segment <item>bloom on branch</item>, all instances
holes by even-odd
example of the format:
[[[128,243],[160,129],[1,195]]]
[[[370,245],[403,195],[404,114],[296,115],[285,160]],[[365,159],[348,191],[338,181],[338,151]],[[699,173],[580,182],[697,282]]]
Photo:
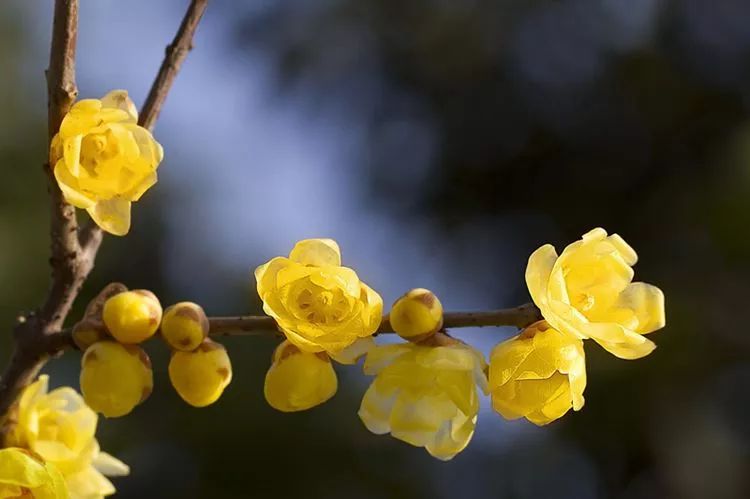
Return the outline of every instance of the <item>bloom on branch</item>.
[[[289,341],[304,351],[337,353],[354,343],[357,339],[370,336],[379,328],[383,305],[381,297],[358,278],[354,270],[342,266],[339,248],[335,241],[328,239],[311,239],[298,242],[292,250],[288,258],[276,257],[256,269],[257,291],[263,303],[263,310],[276,320]]]
[[[375,434],[390,434],[394,437],[415,446],[423,447],[433,456],[442,460],[449,460],[466,447],[473,436],[479,408],[479,398],[477,384],[486,392],[485,361],[480,353],[468,346],[457,342],[447,346],[425,346],[412,343],[378,346],[368,352],[364,367],[365,374],[377,376],[362,399],[359,415],[366,427]]]
[[[539,321],[529,326],[520,334],[496,346],[491,353],[489,371],[489,387],[493,408],[507,419],[525,418],[538,425],[545,425],[563,416],[569,409],[580,410],[584,404],[583,394],[586,384],[585,356],[582,341],[576,337],[551,328],[545,321]]]
[[[0,498],[62,499],[70,497],[68,493],[65,481],[60,471],[37,455],[25,449],[11,447],[0,449]]]
[[[20,399],[18,407],[18,422],[8,437],[9,445],[28,449],[38,454],[47,462],[55,466],[64,476],[71,499],[94,499],[113,494],[116,490],[112,484],[105,476],[120,476],[129,474],[129,468],[123,463],[108,454],[101,452],[95,436],[98,418],[95,412],[87,406],[81,396],[70,387],[64,387],[48,392],[48,378],[45,374],[26,388]]]
[[[664,299],[662,291],[653,285],[632,281],[634,273],[632,267],[637,262],[637,254],[618,234],[607,236],[605,229],[597,228],[584,235],[581,240],[571,244],[558,256],[554,247],[548,244],[541,247],[530,256],[526,272],[526,282],[534,303],[539,307],[545,320],[555,329],[582,338],[592,338],[607,350],[620,358],[633,359],[648,355],[655,347],[654,343],[642,336],[665,326]]]
[[[94,221],[104,230],[115,235],[124,235],[129,231],[131,203],[138,200],[157,180],[156,170],[163,157],[162,147],[152,136],[148,130],[138,125],[136,108],[125,90],[114,90],[101,99],[85,99],[74,104],[62,121],[59,131],[52,140],[50,151],[50,164],[54,169],[54,175],[67,202],[81,209],[86,209]]]
[[[264,387],[264,394],[267,401],[273,408],[285,412],[293,412],[306,410],[321,404],[330,399],[337,391],[337,377],[329,357],[323,352],[312,353],[301,351],[287,340],[281,343],[274,351],[272,365],[266,375]]]
[[[417,288],[411,290],[398,299],[393,305],[389,314],[390,323],[394,331],[403,338],[413,342],[423,341],[436,333],[443,326],[443,306],[435,294],[425,288]]]

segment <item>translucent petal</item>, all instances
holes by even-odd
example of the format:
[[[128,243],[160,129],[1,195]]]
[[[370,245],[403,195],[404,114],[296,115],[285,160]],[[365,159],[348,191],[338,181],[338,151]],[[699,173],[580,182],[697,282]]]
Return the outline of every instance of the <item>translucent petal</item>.
[[[409,352],[411,348],[409,344],[399,343],[401,344],[383,345],[370,350],[367,355],[363,368],[364,373],[368,375],[376,375],[401,356]]]
[[[127,234],[130,228],[131,202],[122,198],[117,197],[112,199],[99,201],[93,206],[86,208],[89,214],[98,226],[108,233],[119,236],[123,236]]]
[[[111,108],[124,110],[129,116],[129,122],[136,123],[138,119],[138,114],[136,106],[130,98],[126,90],[112,90],[101,99],[102,107],[105,108]]]
[[[370,350],[376,347],[374,339],[371,336],[359,338],[353,343],[338,353],[331,355],[332,359],[342,364],[352,365],[357,363],[361,357],[365,356]]]
[[[631,310],[637,323],[629,329],[641,334],[646,334],[664,327],[665,322],[664,294],[658,287],[648,284],[640,282],[636,282],[629,285],[620,296],[616,306],[621,309]]]
[[[101,473],[107,476],[116,477],[129,475],[130,471],[129,466],[106,452],[100,452],[94,459],[92,463],[95,468]]]
[[[59,160],[55,166],[54,171],[55,177],[60,188],[67,202],[78,208],[85,209],[95,206],[96,200],[81,190],[77,179],[71,175],[65,164],[64,160]]]
[[[289,258],[294,261],[304,265],[325,266],[341,266],[341,254],[338,244],[332,239],[306,239],[298,242],[294,247],[290,253]]]
[[[542,308],[546,306],[547,298],[547,289],[551,273],[558,256],[553,246],[548,244],[534,251],[530,257],[526,268],[525,279],[531,296],[534,302],[538,307]]]
[[[398,395],[398,390],[394,386],[390,391],[384,392],[378,389],[373,382],[364,395],[358,414],[361,419],[370,432],[381,435],[391,432],[390,419],[390,415],[396,399]]]

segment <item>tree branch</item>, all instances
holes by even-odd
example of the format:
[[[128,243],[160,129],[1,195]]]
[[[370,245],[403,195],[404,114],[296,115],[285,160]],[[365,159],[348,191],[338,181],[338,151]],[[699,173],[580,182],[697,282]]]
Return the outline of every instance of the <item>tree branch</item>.
[[[532,302],[517,307],[477,312],[445,312],[443,327],[447,329],[470,327],[492,327],[511,326],[522,329],[533,323],[542,319],[539,309]],[[235,316],[233,317],[209,317],[209,335],[213,337],[230,336],[257,336],[271,334],[281,335],[277,322],[270,316]],[[59,334],[60,340],[53,342],[48,342],[49,354],[55,354],[65,349],[72,348],[77,348],[72,338],[72,329],[66,329]],[[386,314],[375,334],[389,334],[394,332]]]
[[[173,41],[166,49],[166,55],[164,59],[139,116],[139,124],[151,131],[155,125],[172,84],[184,61],[193,46],[192,42],[194,34],[206,8],[208,0],[192,0]]]
[[[8,413],[24,387],[34,379],[49,357],[71,346],[70,335],[60,331],[81,287],[92,269],[102,238],[102,232],[94,223],[78,229],[75,208],[66,202],[57,184],[54,174],[54,165],[47,163],[45,169],[48,179],[51,202],[51,219],[50,223],[52,276],[50,288],[44,302],[36,312],[20,316],[14,330],[14,350],[0,381],[0,441],[14,422]],[[49,68],[46,73],[48,90],[48,134],[50,142],[59,129],[63,119],[76,99],[75,64],[78,23],[78,0],[55,0]],[[141,113],[140,125],[152,129],[179,68],[191,47],[194,32],[207,4],[207,0],[193,0],[172,44],[168,47],[166,56]]]

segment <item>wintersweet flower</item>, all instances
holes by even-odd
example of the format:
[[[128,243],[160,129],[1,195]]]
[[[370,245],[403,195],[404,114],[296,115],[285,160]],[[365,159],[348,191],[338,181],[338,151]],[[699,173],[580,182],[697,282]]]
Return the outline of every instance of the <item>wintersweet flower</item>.
[[[433,456],[442,460],[450,460],[467,446],[473,436],[479,408],[478,384],[486,394],[485,362],[481,354],[472,348],[454,340],[453,344],[442,346],[426,346],[412,343],[378,346],[368,352],[364,366],[364,373],[377,376],[365,394],[358,414],[368,430],[376,434],[390,433],[393,437],[418,447],[423,447]]]
[[[150,132],[137,124],[138,115],[135,106],[125,90],[114,90],[101,99],[85,99],[74,104],[62,121],[59,131],[52,140],[50,151],[50,163],[59,186],[67,202],[81,209],[86,209],[94,221],[104,230],[112,234],[122,236],[129,232],[131,203],[139,200],[146,191],[157,182],[156,170],[163,157],[162,145],[155,141]]]
[[[71,499],[97,499],[115,493],[115,488],[105,476],[120,476],[129,474],[129,467],[107,453],[101,452],[95,436],[98,418],[95,412],[87,406],[81,396],[70,387],[64,387],[48,392],[48,376],[42,374],[37,381],[27,387],[19,400],[18,409],[18,422],[8,437],[9,445],[28,449],[38,454],[47,462],[55,466],[64,476]]]
[[[607,236],[605,229],[597,228],[584,235],[582,239],[567,246],[559,258],[554,247],[548,244],[541,247],[530,256],[526,272],[526,282],[534,303],[539,307],[545,320],[555,329],[584,339],[592,338],[612,354],[625,359],[636,359],[647,355],[654,350],[655,344],[643,336],[665,326],[664,296],[661,290],[655,286],[640,282],[632,282],[634,273],[632,267],[637,262],[637,254],[618,234]]]
[[[341,265],[341,255],[337,243],[330,239],[311,239],[298,242],[292,250],[288,258],[276,257],[255,270],[258,294],[263,302],[263,310],[275,319],[288,340],[302,350],[309,352],[324,352],[336,354],[354,343],[357,339],[371,336],[379,327],[382,317],[383,302],[379,295],[359,279],[355,271]]]
[[[0,449],[0,498],[61,499],[70,498],[63,476],[53,465],[44,462],[42,458],[25,449],[11,448]]]
[[[583,393],[586,385],[585,357],[582,340],[572,335],[553,329],[543,320],[529,326],[518,335],[496,346],[491,353],[489,369],[489,387],[493,408],[507,419],[517,419],[523,417],[538,425],[545,425],[563,416],[571,407],[578,412],[584,405]]]
[[[281,343],[274,351],[272,364],[266,375],[264,387],[264,394],[267,401],[273,408],[285,412],[295,412],[309,409],[325,402],[331,398],[337,391],[337,377],[329,357],[323,352],[311,353],[302,351],[287,340]]]

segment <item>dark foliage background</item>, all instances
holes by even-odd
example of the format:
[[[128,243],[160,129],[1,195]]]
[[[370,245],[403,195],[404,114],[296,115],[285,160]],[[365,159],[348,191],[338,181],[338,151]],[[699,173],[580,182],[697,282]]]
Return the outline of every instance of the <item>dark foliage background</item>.
[[[214,314],[260,311],[249,270],[305,237],[336,236],[347,261],[390,302],[409,287],[431,286],[450,309],[510,306],[528,300],[522,278],[527,254],[546,241],[560,248],[596,225],[621,234],[640,252],[636,278],[661,285],[667,296],[668,326],[653,337],[660,348],[639,362],[623,362],[588,344],[589,380],[586,409],[541,430],[523,422],[507,423],[483,409],[476,438],[468,450],[447,465],[392,439],[370,435],[354,415],[366,382],[356,368],[341,369],[340,393],[329,403],[305,414],[276,414],[262,399],[262,382],[274,343],[272,339],[227,339],[236,378],[218,405],[202,410],[189,409],[173,392],[166,377],[167,353],[161,345],[150,347],[156,370],[155,394],[129,418],[101,422],[101,445],[132,465],[134,476],[118,481],[119,497],[314,497],[419,498],[423,497],[740,499],[750,497],[750,335],[743,315],[750,297],[750,125],[748,109],[750,82],[750,3],[743,0],[411,0],[352,0],[241,2],[213,1],[190,57],[171,94],[156,133],[167,152],[159,183],[136,208],[131,236],[106,240],[86,297],[111,279],[154,290],[166,305],[185,298],[201,302]],[[13,0],[0,4],[0,166],[0,316],[7,332],[0,341],[5,358],[14,314],[39,302],[47,284],[47,203],[41,164],[44,159],[44,82],[51,3]],[[82,96],[97,96],[123,86],[141,103],[186,2],[124,2],[83,0],[78,70]],[[49,366],[55,383],[76,385],[78,356],[71,354]],[[512,331],[461,332],[486,350]]]

